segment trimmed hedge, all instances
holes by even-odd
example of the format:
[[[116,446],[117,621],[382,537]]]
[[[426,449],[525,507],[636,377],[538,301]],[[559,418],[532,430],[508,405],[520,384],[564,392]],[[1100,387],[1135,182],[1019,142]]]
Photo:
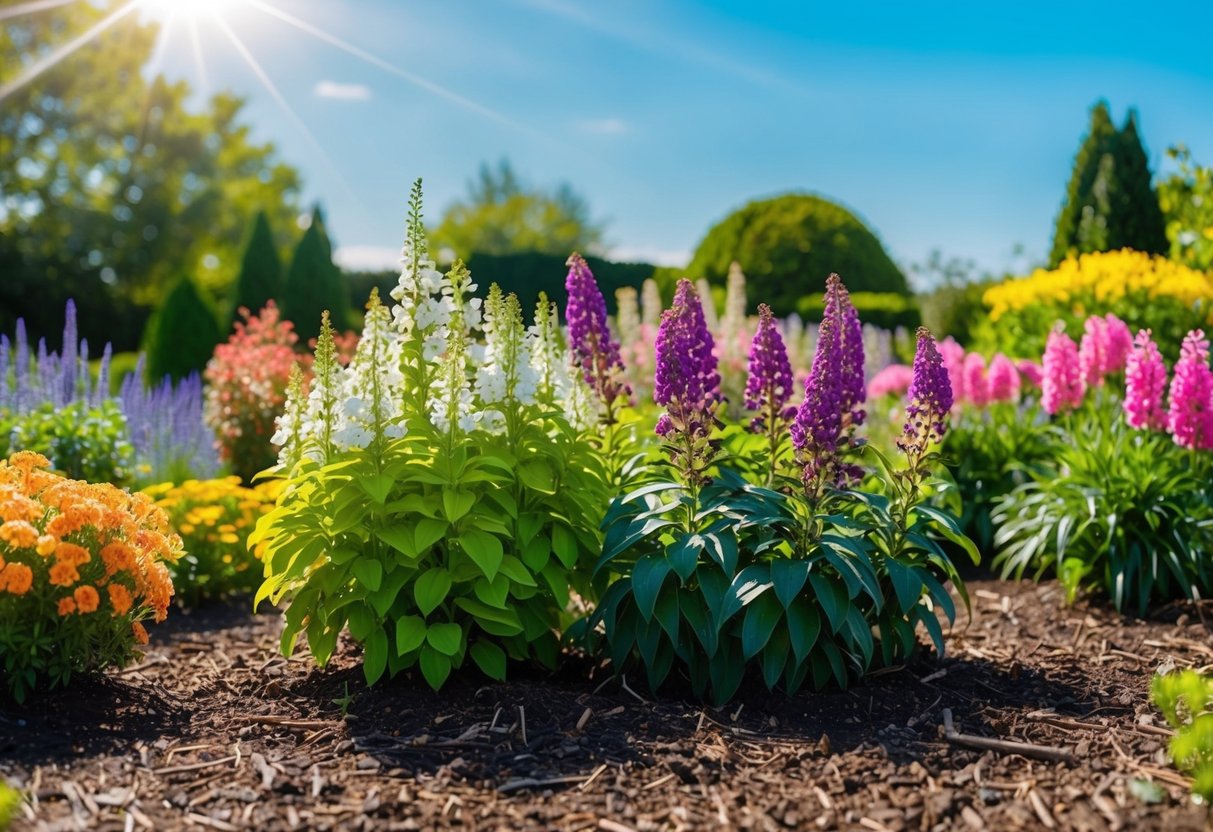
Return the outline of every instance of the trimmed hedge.
[[[854,292],[850,296],[862,322],[889,330],[903,327],[912,331],[922,324],[922,315],[915,298],[892,293]],[[822,317],[824,298],[823,294],[814,294],[801,299],[797,305],[797,313],[808,322],[819,323]]]

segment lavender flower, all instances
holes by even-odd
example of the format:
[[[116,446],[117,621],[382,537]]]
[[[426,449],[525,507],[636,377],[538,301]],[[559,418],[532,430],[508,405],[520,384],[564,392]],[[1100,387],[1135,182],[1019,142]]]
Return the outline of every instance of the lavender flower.
[[[708,329],[699,297],[690,281],[684,279],[679,281],[673,307],[664,313],[656,341],[656,367],[654,397],[657,403],[666,406],[666,412],[658,422],[657,433],[668,440],[674,462],[689,483],[702,483],[707,480],[703,473],[715,452],[711,444],[702,442],[709,434],[715,423],[715,407],[720,400],[719,389],[720,382],[712,337]]]
[[[203,420],[203,389],[201,379],[197,373],[192,373],[175,386],[167,376],[159,386],[149,387],[143,383],[144,359],[141,355],[135,371],[125,378],[119,396],[142,479],[151,482],[171,481],[178,482],[190,477],[207,478],[215,476],[219,468],[219,460],[213,434]]]
[[[568,299],[566,310],[569,338],[574,361],[582,370],[585,379],[606,406],[607,422],[613,421],[613,404],[621,397],[628,397],[631,393],[622,377],[623,367],[618,343],[614,341],[608,327],[605,300],[585,260],[575,252],[566,262],[570,269],[566,281]]]

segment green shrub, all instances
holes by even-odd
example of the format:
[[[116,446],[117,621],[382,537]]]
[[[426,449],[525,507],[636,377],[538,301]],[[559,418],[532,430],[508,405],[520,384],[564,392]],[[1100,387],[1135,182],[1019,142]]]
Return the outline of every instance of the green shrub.
[[[216,345],[223,340],[216,315],[198,291],[193,281],[187,278],[179,281],[169,293],[149,325],[147,340],[147,375],[150,380],[158,382],[167,375],[177,382],[194,372],[202,372]]]
[[[348,326],[350,314],[341,272],[332,261],[332,249],[320,210],[316,209],[312,216],[312,221],[295,249],[281,292],[281,312],[284,319],[293,323],[302,343],[306,344],[319,335],[321,315],[327,310],[338,331],[344,331]]]
[[[1056,574],[1072,601],[1081,590],[1099,589],[1107,593],[1117,609],[1144,613],[1150,602],[1210,596],[1213,592],[1213,505],[1210,471],[1205,456],[1179,447],[1166,434],[1135,431],[1117,417],[1109,423],[1097,415],[1081,413],[1051,431],[1050,464],[1033,473],[1032,479],[999,500],[991,517],[997,529],[994,540],[999,549],[994,562],[1006,576]]]
[[[855,292],[910,294],[906,278],[889,257],[877,237],[851,212],[821,197],[804,194],[790,194],[749,203],[712,228],[702,240],[684,274],[692,279],[702,278],[723,285],[733,260],[740,263],[753,295],[764,299],[778,317],[795,312],[802,297],[824,292],[827,275],[838,272]]]
[[[923,324],[940,338],[951,337],[962,345],[972,345],[982,324],[987,318],[987,311],[982,299],[985,291],[992,284],[987,281],[956,285],[946,285],[917,297]]]
[[[130,482],[134,474],[134,450],[129,440],[126,421],[119,403],[111,398],[94,407],[78,400],[58,409],[46,402],[30,412],[18,416],[7,410],[0,410],[0,457],[21,450],[33,451],[49,459],[54,469],[74,479],[123,485]]]
[[[533,252],[498,255],[474,252],[465,264],[471,272],[497,284],[505,294],[515,294],[524,308],[534,308],[541,292],[550,298],[563,300],[566,296],[565,282],[568,271],[567,256]],[[615,290],[624,287],[632,287],[639,290],[644,280],[653,276],[654,266],[642,263],[617,263],[588,255],[586,261],[599,285],[608,306],[608,313],[615,314]]]
[[[234,291],[234,299],[228,320],[228,332],[241,318],[239,312],[240,308],[247,308],[252,315],[258,314],[270,300],[279,300],[283,289],[282,265],[268,217],[264,211],[259,211],[255,217],[253,227],[246,242]]]
[[[1170,743],[1170,752],[1175,765],[1193,777],[1192,791],[1194,796],[1208,805],[1213,804],[1213,676],[1202,676],[1191,669],[1180,672],[1154,676],[1151,688],[1152,699],[1176,733]]]

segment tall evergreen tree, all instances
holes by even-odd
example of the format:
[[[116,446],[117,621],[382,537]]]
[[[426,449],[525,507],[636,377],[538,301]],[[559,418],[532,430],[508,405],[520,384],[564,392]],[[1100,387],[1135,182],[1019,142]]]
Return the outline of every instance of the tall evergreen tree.
[[[166,375],[178,380],[192,372],[204,369],[222,335],[216,316],[204,300],[194,282],[187,277],[176,283],[151,321],[146,342],[148,378],[156,383]]]
[[[239,317],[238,309],[246,306],[254,315],[263,308],[270,299],[278,300],[282,289],[282,266],[267,215],[264,211],[259,211],[256,216],[243,255],[234,294],[234,299],[229,320],[229,328]]]
[[[295,249],[282,292],[281,303],[284,318],[293,322],[301,340],[305,342],[319,335],[321,314],[328,309],[335,328],[340,331],[348,325],[348,303],[342,282],[341,272],[332,261],[332,246],[325,229],[323,216],[318,206],[313,212],[311,223]]]
[[[1057,220],[1049,264],[1054,267],[1071,253],[1130,248],[1160,254],[1166,250],[1165,226],[1156,192],[1152,185],[1148,161],[1137,130],[1135,113],[1130,112],[1122,129],[1116,130],[1106,102],[1100,101],[1092,108],[1090,126],[1076,157],[1065,199]]]

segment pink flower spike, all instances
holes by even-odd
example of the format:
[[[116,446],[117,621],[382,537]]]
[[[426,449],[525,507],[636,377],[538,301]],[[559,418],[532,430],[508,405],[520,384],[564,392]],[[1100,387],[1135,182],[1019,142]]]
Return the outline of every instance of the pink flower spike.
[[[1095,387],[1103,385],[1108,362],[1108,325],[1106,319],[1096,316],[1091,316],[1086,321],[1079,351],[1079,362],[1083,380],[1087,387]]]
[[[1043,368],[1040,363],[1026,359],[1021,359],[1016,363],[1016,367],[1022,379],[1032,386],[1038,388],[1041,386],[1043,378]]]
[[[986,367],[984,358],[980,353],[972,352],[965,356],[963,366],[963,388],[968,401],[978,407],[983,407],[990,402],[989,386],[985,372]]]
[[[1134,348],[1134,341],[1133,336],[1127,324],[1112,313],[1108,313],[1105,317],[1106,323],[1106,342],[1107,350],[1105,360],[1105,373],[1115,373],[1125,369],[1127,359]]]
[[[1205,450],[1213,449],[1213,373],[1209,366],[1209,343],[1202,331],[1192,331],[1185,337],[1170,388],[1170,407],[1168,413],[1167,426],[1177,444],[1185,448]]]
[[[1085,394],[1084,380],[1081,371],[1078,346],[1062,329],[1055,329],[1049,336],[1043,360],[1042,405],[1050,415],[1080,407]]]
[[[937,343],[937,350],[942,358],[943,364],[947,371],[951,388],[955,401],[962,401],[966,396],[963,371],[965,356],[965,349],[950,336]]]
[[[1167,370],[1157,346],[1152,339],[1150,330],[1141,330],[1136,336],[1135,345],[1128,358],[1126,366],[1126,391],[1123,407],[1128,424],[1136,429],[1163,430],[1167,423],[1167,414],[1163,407],[1163,395],[1167,382]]]
[[[1014,402],[1019,400],[1021,384],[1020,375],[1014,363],[1008,357],[1001,353],[997,353],[991,360],[987,377],[991,402]]]

